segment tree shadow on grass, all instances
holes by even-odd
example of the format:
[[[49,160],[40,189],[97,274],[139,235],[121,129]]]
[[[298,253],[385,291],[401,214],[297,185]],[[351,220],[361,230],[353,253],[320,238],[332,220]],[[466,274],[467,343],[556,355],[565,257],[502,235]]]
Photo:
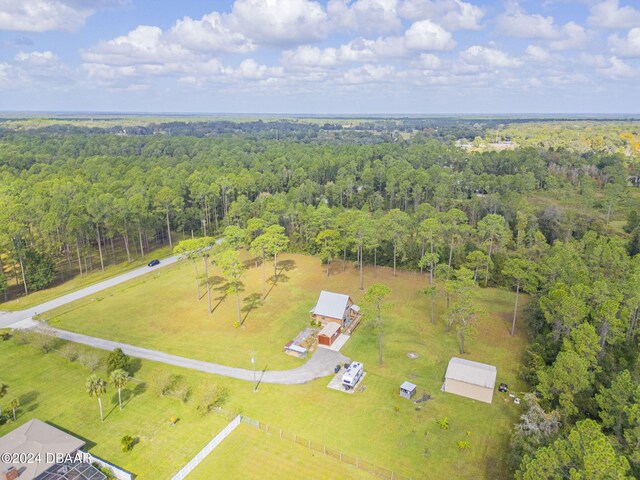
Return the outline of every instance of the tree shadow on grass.
[[[257,293],[252,293],[243,299],[243,303],[244,305],[241,310],[246,313],[245,314],[240,325],[243,326],[247,318],[252,311],[263,305],[264,301],[262,298],[261,294]]]
[[[21,395],[20,394],[19,400],[21,408],[22,407],[26,407],[32,404],[36,401],[40,394],[38,391],[33,390]],[[29,411],[33,410],[33,408],[32,407]],[[38,406],[37,402],[35,405]]]
[[[141,359],[133,357],[134,358],[130,357],[129,360],[127,369],[128,373],[132,376],[139,372],[142,367],[142,363]]]

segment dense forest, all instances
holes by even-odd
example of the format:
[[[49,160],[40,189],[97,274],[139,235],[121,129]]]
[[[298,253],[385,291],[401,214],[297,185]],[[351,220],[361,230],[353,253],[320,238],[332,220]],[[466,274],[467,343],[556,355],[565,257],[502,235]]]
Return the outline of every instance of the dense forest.
[[[537,123],[506,120],[420,123],[414,119],[389,123],[373,119],[346,128],[343,121],[222,123],[170,122],[157,126],[91,128],[51,125],[20,131],[5,123],[0,133],[0,292],[24,294],[116,262],[116,251],[122,251],[129,262],[162,244],[174,245],[179,238],[242,233],[242,241],[249,247],[272,225],[283,227],[291,250],[319,255],[324,263],[343,257],[361,268],[364,262],[423,271],[435,287],[427,294],[448,296],[453,306],[446,317],[447,328],[456,326],[463,350],[466,321],[472,314],[464,293],[469,287],[497,286],[532,295],[522,319],[513,317],[513,329],[526,329],[531,338],[521,374],[530,386],[526,412],[514,429],[510,462],[517,478],[627,478],[640,475],[640,369],[638,357],[640,290],[640,189],[631,185],[638,174],[640,125],[632,122]],[[497,134],[518,144],[502,151],[487,147]],[[461,150],[455,142],[482,136],[475,149]]]

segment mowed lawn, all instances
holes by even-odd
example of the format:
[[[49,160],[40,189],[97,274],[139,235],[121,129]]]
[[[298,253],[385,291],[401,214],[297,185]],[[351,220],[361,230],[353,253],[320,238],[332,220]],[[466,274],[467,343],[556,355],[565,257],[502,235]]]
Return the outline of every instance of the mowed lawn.
[[[241,424],[188,476],[189,480],[209,480],[218,478],[276,480],[294,478],[302,478],[306,480],[332,480],[336,479],[353,480],[373,480],[377,478],[362,470],[357,469],[338,460],[306,448],[272,434],[267,434],[247,425]]]
[[[158,397],[149,383],[164,366],[145,362],[123,393],[124,409],[118,410],[117,390],[110,386],[102,398],[105,417],[104,423],[100,421],[97,399],[89,397],[85,390],[85,382],[90,372],[77,363],[72,363],[56,353],[42,354],[30,345],[17,345],[11,340],[0,342],[0,382],[9,385],[7,395],[0,402],[5,413],[12,398],[18,398],[21,404],[16,422],[10,421],[0,427],[0,437],[34,417],[51,424],[87,441],[88,451],[145,479],[166,479],[176,472],[196,454],[228,421],[221,416],[213,414],[204,417],[197,413],[193,402],[185,404],[175,397]],[[131,452],[121,452],[120,439],[125,435],[136,437],[140,440]],[[175,426],[171,425],[171,416],[180,418]],[[98,373],[103,380],[108,378],[104,371]],[[176,374],[185,373],[175,369]]]
[[[429,280],[417,273],[401,272],[394,278],[388,268],[365,268],[365,287],[374,282],[384,282],[393,289],[384,322],[384,365],[378,367],[377,334],[367,322],[358,328],[342,351],[353,359],[364,362],[367,373],[364,391],[349,395],[327,389],[328,378],[297,386],[262,385],[254,394],[250,383],[219,378],[215,381],[228,385],[231,393],[228,408],[241,410],[248,416],[415,478],[438,478],[455,472],[458,478],[499,478],[505,476],[504,461],[512,426],[522,411],[505,396],[497,392],[491,405],[440,392],[448,360],[459,353],[455,333],[445,333],[443,323],[444,297],[438,297],[436,324],[429,322],[429,301],[420,291]],[[242,328],[235,328],[235,301],[226,298],[210,317],[206,311],[206,298],[196,302],[193,265],[187,262],[158,271],[148,277],[104,292],[101,299],[88,300],[51,316],[53,326],[225,364],[250,368],[251,352],[256,350],[259,368],[292,368],[302,361],[282,354],[282,345],[308,324],[308,311],[314,304],[321,288],[350,294],[359,303],[364,292],[358,291],[358,272],[350,266],[344,272],[340,264],[334,265],[331,276],[327,278],[317,258],[288,254],[281,257],[287,269],[262,306],[249,313]],[[515,392],[525,388],[516,376],[526,341],[521,323],[514,338],[509,332],[514,293],[493,289],[480,289],[477,300],[489,314],[477,321],[477,335],[467,340],[466,358],[498,366],[498,382],[506,382]],[[399,397],[397,388],[404,379],[418,384],[420,394],[429,393],[434,399],[418,405]],[[245,296],[261,291],[261,268],[250,268],[247,274]],[[183,375],[197,382],[209,376],[183,370]],[[451,429],[441,431],[435,420],[447,416]],[[455,443],[460,440],[466,440],[472,447],[467,451],[459,451]],[[419,358],[408,358],[408,352],[416,352]]]

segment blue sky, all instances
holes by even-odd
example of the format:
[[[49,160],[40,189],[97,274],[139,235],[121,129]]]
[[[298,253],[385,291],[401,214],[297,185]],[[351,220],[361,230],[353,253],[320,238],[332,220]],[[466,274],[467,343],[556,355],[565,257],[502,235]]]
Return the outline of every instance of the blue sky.
[[[130,0],[0,0],[0,111],[85,111],[344,114],[375,113],[435,114],[440,113],[640,113],[640,1],[636,0],[241,0],[206,1]]]

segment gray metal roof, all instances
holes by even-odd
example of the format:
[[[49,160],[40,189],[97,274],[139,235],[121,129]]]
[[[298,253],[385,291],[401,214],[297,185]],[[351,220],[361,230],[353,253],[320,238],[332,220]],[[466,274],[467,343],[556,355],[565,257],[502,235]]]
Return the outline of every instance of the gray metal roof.
[[[450,361],[446,373],[445,378],[459,381],[487,388],[493,389],[495,385],[497,370],[495,366],[463,359],[454,356]]]
[[[317,304],[311,311],[312,314],[338,319],[343,319],[348,306],[349,296],[332,292],[325,291],[321,291]]]
[[[42,461],[38,463],[28,463],[19,465],[12,464],[17,468],[25,467],[25,471],[21,473],[20,480],[35,478],[53,465],[52,463],[46,463],[47,453],[55,453],[70,454],[84,446],[85,442],[37,419],[33,419],[0,438],[0,452],[32,454],[40,454]],[[0,471],[11,465],[0,461]]]
[[[403,390],[410,392],[417,388],[417,385],[407,381],[406,381],[401,384],[400,388]]]

